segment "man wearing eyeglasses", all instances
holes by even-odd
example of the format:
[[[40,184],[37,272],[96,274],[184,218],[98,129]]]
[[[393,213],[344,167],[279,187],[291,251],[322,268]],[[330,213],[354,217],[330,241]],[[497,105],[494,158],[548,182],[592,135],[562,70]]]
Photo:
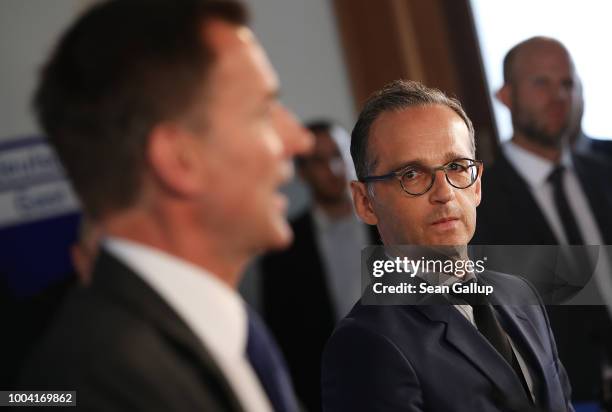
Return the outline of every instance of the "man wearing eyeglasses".
[[[328,342],[323,358],[322,391],[324,411],[490,411],[573,410],[569,402],[569,383],[557,355],[555,344],[545,313],[534,289],[521,279],[486,271],[476,277],[476,283],[495,283],[497,300],[459,303],[449,297],[446,305],[363,305],[364,297],[341,322]],[[385,245],[464,246],[470,242],[476,226],[476,209],[481,199],[482,163],[475,158],[474,129],[459,102],[416,82],[396,81],[375,94],[367,101],[352,134],[351,151],[358,179],[351,184],[356,211],[363,221],[377,227]],[[512,292],[530,297],[539,304],[513,307],[505,305]],[[446,281],[456,281],[457,277],[451,274]]]

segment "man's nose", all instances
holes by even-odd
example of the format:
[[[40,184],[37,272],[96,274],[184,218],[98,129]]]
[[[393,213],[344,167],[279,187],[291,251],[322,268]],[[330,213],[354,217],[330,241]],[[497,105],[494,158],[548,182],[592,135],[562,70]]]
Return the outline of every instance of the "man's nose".
[[[454,193],[454,189],[449,183],[446,178],[445,172],[442,170],[437,170],[434,175],[434,180],[433,185],[430,191],[430,201],[433,203],[446,203],[453,199]]]
[[[286,157],[292,157],[298,155],[302,155],[310,153],[313,149],[314,145],[314,137],[310,131],[303,127],[292,112],[283,106],[281,106],[279,133],[283,141],[284,147],[284,153]]]

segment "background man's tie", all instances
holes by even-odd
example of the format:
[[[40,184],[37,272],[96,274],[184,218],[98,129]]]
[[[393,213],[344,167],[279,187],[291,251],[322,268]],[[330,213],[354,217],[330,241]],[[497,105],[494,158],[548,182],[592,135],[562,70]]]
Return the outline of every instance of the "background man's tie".
[[[581,245],[585,243],[579,229],[576,219],[569,205],[563,184],[563,175],[566,169],[561,165],[557,165],[549,175],[548,180],[553,186],[553,194],[556,207],[563,225],[565,234],[570,245]]]

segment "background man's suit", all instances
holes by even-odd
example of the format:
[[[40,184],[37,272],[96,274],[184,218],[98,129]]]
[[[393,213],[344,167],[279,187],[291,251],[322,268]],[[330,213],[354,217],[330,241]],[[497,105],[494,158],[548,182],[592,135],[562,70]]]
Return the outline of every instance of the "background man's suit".
[[[298,396],[309,410],[320,410],[320,361],[324,346],[332,332],[336,321],[336,310],[329,287],[322,257],[317,244],[315,223],[311,212],[305,212],[291,223],[295,242],[285,251],[268,255],[262,261],[263,307],[265,320],[275,336],[286,358]],[[369,226],[370,244],[380,243],[375,227]]]
[[[487,168],[483,176],[483,199],[477,210],[478,222],[472,244],[529,245],[556,245],[558,241],[530,191],[527,184],[504,155],[500,151],[492,167]],[[607,340],[612,329],[612,323],[605,307],[599,306],[548,306],[549,314],[561,358],[566,368],[571,381],[574,399],[594,400],[599,395],[593,391],[598,385],[601,360],[601,344]],[[573,154],[572,161],[578,178],[588,201],[602,237],[605,244],[612,244],[612,167],[590,156]]]
[[[478,220],[474,237],[471,244],[519,244],[526,245],[533,244],[550,245],[559,244],[531,193],[528,186],[502,152],[498,152],[494,165],[485,169],[482,181],[483,199],[477,210]],[[605,244],[612,244],[612,166],[606,164],[599,159],[579,154],[573,154],[572,160],[578,178],[587,198]]]
[[[518,378],[511,367],[465,317],[451,305],[405,306],[368,306],[358,303],[347,317],[339,324],[326,347],[323,359],[323,403],[325,411],[462,411],[529,411],[530,403]],[[537,298],[532,287],[520,278],[493,272],[483,272],[479,277],[479,282],[493,286],[495,291],[491,303],[500,305],[495,307],[500,322],[527,363],[534,382],[534,392],[538,406],[551,411],[572,410],[569,401],[570,389],[566,374],[559,360],[544,308],[540,305],[509,306],[504,303],[515,300],[518,293],[530,302]]]
[[[78,410],[131,411],[243,411],[239,402],[211,355],[194,334],[156,292],[127,267],[108,253],[103,251],[95,267],[92,286],[79,290],[72,294],[58,315],[54,327],[30,360],[24,375],[22,387],[26,389],[76,390]]]

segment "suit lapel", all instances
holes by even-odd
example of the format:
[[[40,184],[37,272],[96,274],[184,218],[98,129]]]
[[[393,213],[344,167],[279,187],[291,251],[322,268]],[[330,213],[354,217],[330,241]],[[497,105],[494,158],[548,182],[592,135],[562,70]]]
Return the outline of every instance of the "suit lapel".
[[[522,403],[529,402],[521,383],[512,368],[467,319],[448,303],[445,305],[441,304],[417,307],[432,321],[446,323],[445,339],[450,344],[474,365],[481,373],[487,377],[498,390],[503,400],[511,400]]]
[[[521,310],[520,306],[512,306],[513,311],[508,311],[505,306],[501,305],[495,307],[500,315],[500,322],[510,336],[524,358],[533,379],[534,387],[534,391],[538,404],[543,405],[550,405],[549,394],[553,392],[550,387],[551,383],[547,378],[546,369],[546,360],[540,355],[547,353],[547,349],[541,340],[537,338],[538,334],[537,330],[527,317]]]
[[[202,380],[202,385],[206,385],[212,393],[219,394],[232,411],[243,411],[238,399],[217,364],[204,345],[169,305],[134,272],[107,252],[102,250],[95,266],[92,288],[98,293],[105,294],[107,298],[114,300],[126,307],[133,313],[141,317],[148,323],[154,326],[175,348],[176,352],[187,358],[195,365],[200,365],[200,376]]]

